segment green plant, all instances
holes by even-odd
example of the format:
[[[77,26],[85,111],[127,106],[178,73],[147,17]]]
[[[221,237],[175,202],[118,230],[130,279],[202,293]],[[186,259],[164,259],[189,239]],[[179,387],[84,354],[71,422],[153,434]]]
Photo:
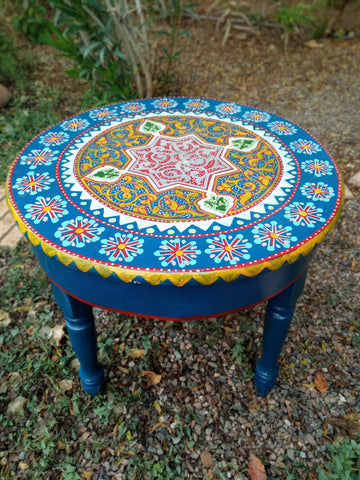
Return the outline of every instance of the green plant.
[[[328,447],[330,452],[332,455],[332,461],[325,465],[326,470],[320,469],[318,480],[360,480],[360,443],[354,440],[347,439],[343,444],[336,442]]]
[[[47,8],[42,3],[37,0],[23,0],[16,10],[20,11],[15,16],[13,20],[13,24],[16,29],[24,34],[33,42],[38,42],[40,36],[44,34],[49,28],[49,20],[48,18],[49,14]]]
[[[0,81],[8,85],[15,85],[22,89],[25,87],[26,82],[33,58],[32,54],[29,52],[25,55],[19,46],[19,42],[16,37],[16,33],[13,26],[7,20],[6,12],[1,9],[0,12]]]
[[[250,363],[249,358],[249,345],[251,347],[252,329],[244,321],[241,325],[241,329],[236,340],[235,339],[235,344],[232,348],[232,358],[235,363],[243,368],[243,373],[245,378],[252,378],[254,374],[253,373],[253,369]]]
[[[313,4],[308,5],[303,2],[302,1],[293,5],[283,5],[281,0],[274,0],[277,4],[277,12],[274,20],[279,23],[284,28],[284,48],[287,48],[290,36],[294,33],[295,29],[299,27],[308,27],[312,26],[315,19],[315,5]]]
[[[158,33],[167,36],[169,41],[169,46],[162,46],[163,53],[164,55],[159,59],[165,62],[165,67],[161,72],[160,84],[162,93],[167,94],[169,93],[169,87],[174,79],[174,73],[172,73],[174,62],[178,60],[181,54],[181,50],[176,50],[176,43],[179,38],[187,34],[187,31],[179,31],[179,25],[181,18],[184,14],[191,14],[196,4],[188,4],[183,0],[171,0],[170,5],[166,12],[167,17],[170,21],[170,31],[164,30],[157,31]],[[162,7],[165,7],[164,2]]]
[[[147,9],[139,0],[128,1],[124,0],[49,0],[52,5],[59,10],[55,23],[50,26],[52,34],[46,33],[40,37],[41,41],[50,45],[61,51],[66,56],[75,62],[75,67],[68,71],[70,75],[90,81],[97,90],[106,90],[111,93],[111,100],[128,99],[137,95],[151,97],[153,87],[153,75],[155,55],[152,42],[149,36],[150,20]]]

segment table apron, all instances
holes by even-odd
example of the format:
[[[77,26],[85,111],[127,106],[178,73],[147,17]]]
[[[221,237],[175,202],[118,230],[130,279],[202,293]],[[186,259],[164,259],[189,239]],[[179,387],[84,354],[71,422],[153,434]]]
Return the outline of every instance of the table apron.
[[[38,245],[32,248],[43,269],[52,282],[71,295],[85,303],[105,309],[147,317],[169,320],[189,320],[217,316],[252,306],[274,296],[283,290],[294,281],[305,271],[314,255],[316,249],[306,256],[300,258],[292,264],[285,263],[279,270],[271,271],[266,269],[254,277],[241,276],[236,281],[226,282],[221,279],[209,286],[191,282],[180,287],[174,285],[169,281],[156,285],[152,285],[141,279],[126,283],[121,280],[114,274],[109,277],[105,278],[95,272],[83,272],[74,265],[67,266],[61,263],[57,257],[48,257]]]

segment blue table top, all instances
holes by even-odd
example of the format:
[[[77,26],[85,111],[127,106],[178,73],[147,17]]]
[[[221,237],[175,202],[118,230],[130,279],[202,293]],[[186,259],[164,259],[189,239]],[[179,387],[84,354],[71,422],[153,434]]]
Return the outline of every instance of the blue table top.
[[[66,120],[36,137],[20,153],[10,171],[7,186],[8,203],[15,219],[34,245],[40,245],[48,256],[57,256],[62,263],[106,277],[114,274],[126,282],[137,280],[158,284],[168,280],[180,286],[190,281],[210,284],[218,280],[233,281],[241,275],[255,276],[265,268],[278,269],[286,262],[293,263],[302,255],[308,254],[333,227],[340,214],[343,198],[341,177],[337,166],[323,146],[302,128],[275,115],[238,104],[212,100],[181,98],[163,98],[129,102],[94,109]]]

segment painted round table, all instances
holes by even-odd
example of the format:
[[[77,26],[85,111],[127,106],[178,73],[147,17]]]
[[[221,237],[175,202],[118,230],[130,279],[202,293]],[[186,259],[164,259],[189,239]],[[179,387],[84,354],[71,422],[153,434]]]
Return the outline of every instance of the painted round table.
[[[63,311],[72,344],[81,364],[79,373],[84,389],[94,396],[104,384],[104,371],[97,359],[96,335],[92,306],[149,317],[171,320],[189,320],[226,314],[268,299],[261,358],[257,362],[255,380],[258,394],[264,396],[275,384],[278,371],[278,358],[289,328],[295,305],[304,285],[307,268],[318,244],[333,227],[340,214],[343,194],[341,177],[336,165],[322,145],[301,128],[277,116],[242,105],[212,100],[184,98],[163,98],[129,102],[94,109],[66,120],[36,137],[20,153],[9,173],[7,191],[9,206],[21,230],[30,241],[41,266],[51,280],[56,301]]]

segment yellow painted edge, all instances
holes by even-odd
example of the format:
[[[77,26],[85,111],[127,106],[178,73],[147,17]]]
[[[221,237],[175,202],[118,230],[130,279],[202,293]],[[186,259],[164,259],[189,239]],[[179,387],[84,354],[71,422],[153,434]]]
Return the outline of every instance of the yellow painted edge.
[[[119,267],[110,267],[106,265],[77,257],[61,251],[51,246],[39,238],[26,227],[10,202],[6,184],[6,197],[9,208],[22,233],[27,233],[30,242],[35,246],[40,245],[42,249],[47,256],[52,257],[56,255],[60,262],[67,266],[73,262],[79,270],[86,272],[93,268],[98,272],[100,276],[106,278],[113,273],[117,275],[119,279],[127,283],[132,282],[136,277],[140,277],[152,285],[158,285],[168,280],[176,286],[183,286],[192,279],[203,285],[209,285],[215,282],[220,278],[227,282],[235,281],[241,275],[249,277],[255,276],[262,272],[264,269],[277,270],[286,262],[293,263],[301,256],[306,256],[314,249],[315,245],[321,242],[324,238],[333,228],[340,216],[344,200],[344,183],[340,173],[341,188],[342,190],[340,204],[336,215],[323,231],[300,247],[296,250],[275,259],[246,267],[228,270],[219,270],[210,272],[178,273],[153,272],[141,270],[131,270]]]

